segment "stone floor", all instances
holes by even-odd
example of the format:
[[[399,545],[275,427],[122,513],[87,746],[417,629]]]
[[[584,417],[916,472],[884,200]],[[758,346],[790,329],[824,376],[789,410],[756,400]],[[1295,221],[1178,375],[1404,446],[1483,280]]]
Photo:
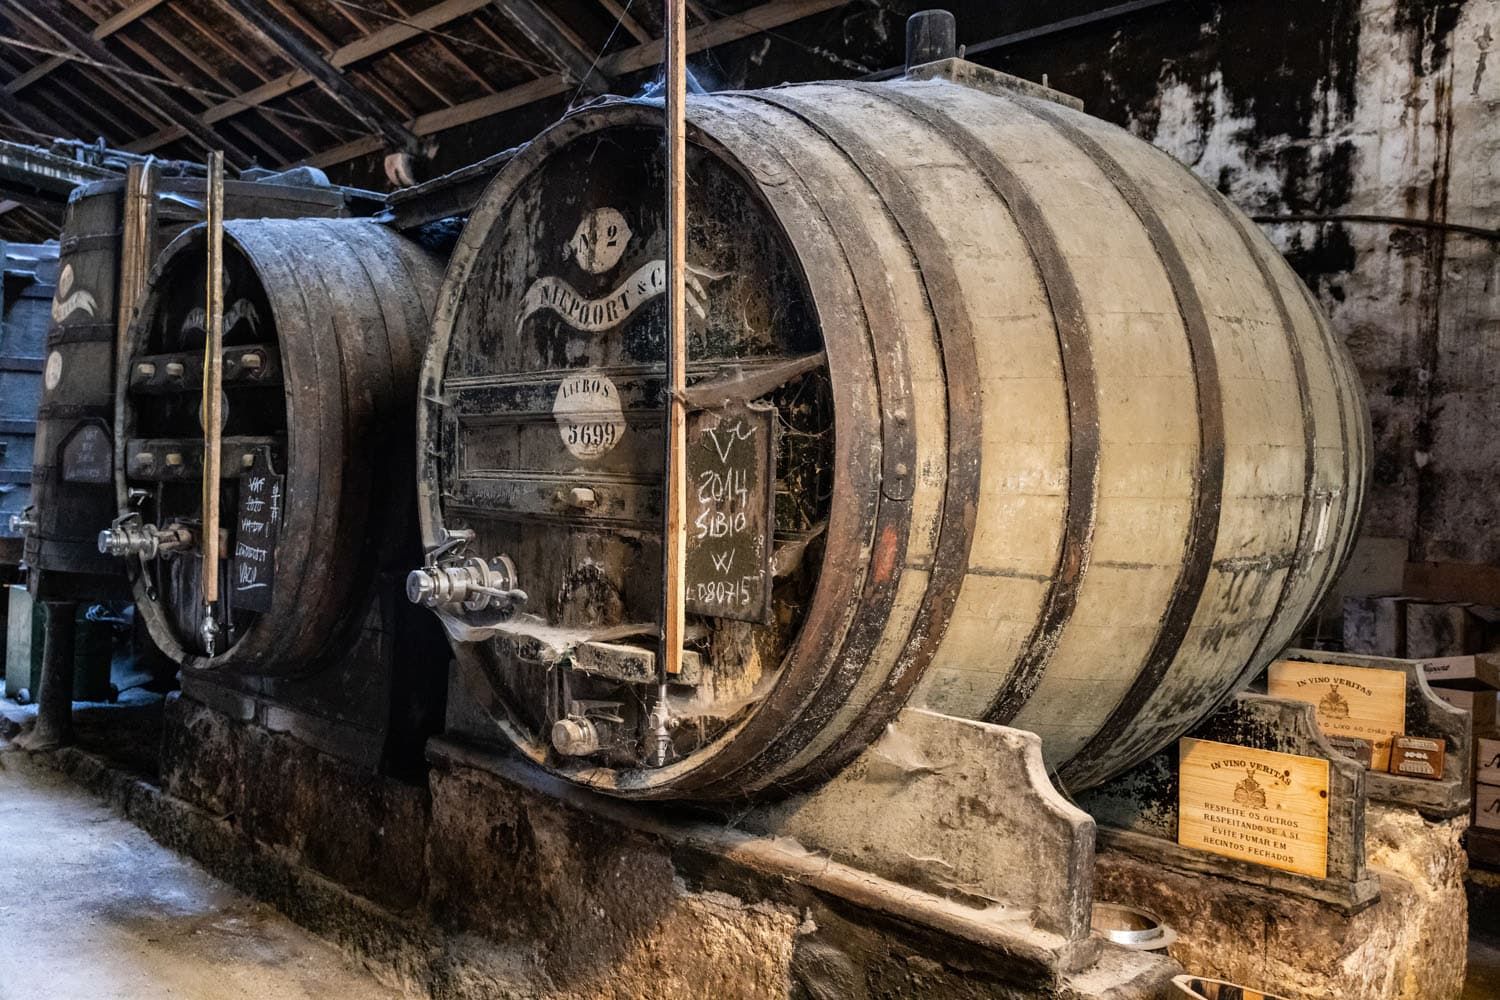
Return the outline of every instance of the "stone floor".
[[[185,1000],[334,1000],[338,998],[382,1000],[399,996],[331,945],[303,930],[273,910],[238,893],[156,842],[60,775],[26,762],[23,753],[0,743],[0,866],[6,890],[0,900],[0,1000],[130,1000],[169,997]]]

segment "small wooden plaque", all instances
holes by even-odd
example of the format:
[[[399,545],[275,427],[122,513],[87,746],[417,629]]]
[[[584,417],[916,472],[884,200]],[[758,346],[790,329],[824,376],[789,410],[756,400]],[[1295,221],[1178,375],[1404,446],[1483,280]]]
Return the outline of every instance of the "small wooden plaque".
[[[1367,769],[1371,768],[1373,757],[1373,746],[1369,740],[1353,737],[1329,736],[1327,741],[1341,753],[1355,760]]]
[[[1391,774],[1439,781],[1443,777],[1445,754],[1444,740],[1421,737],[1398,736],[1393,739],[1389,769]]]
[[[1329,764],[1327,760],[1188,738],[1179,741],[1180,778],[1178,844],[1238,860],[1318,878],[1327,876]]]
[[[1405,731],[1406,675],[1403,671],[1284,660],[1271,664],[1268,675],[1268,693],[1272,696],[1307,702],[1315,706],[1318,725],[1327,735],[1363,738],[1372,742],[1372,769],[1384,771],[1389,768],[1391,739]]]

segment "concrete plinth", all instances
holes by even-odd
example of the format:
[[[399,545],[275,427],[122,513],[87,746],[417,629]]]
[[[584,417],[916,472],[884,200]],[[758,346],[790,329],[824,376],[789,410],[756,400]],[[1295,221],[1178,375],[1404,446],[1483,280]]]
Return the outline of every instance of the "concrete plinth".
[[[1176,964],[1102,944],[1098,961],[1077,973],[1060,969],[1051,950],[1026,945],[1035,936],[1028,915],[901,886],[778,837],[759,836],[657,807],[634,807],[555,782],[513,757],[449,744],[436,746],[425,790],[349,768],[289,736],[240,722],[185,697],[168,712],[163,794],[144,792],[138,784],[112,794],[152,832],[322,933],[331,935],[417,990],[446,998],[523,997],[533,1000],[595,1000],[599,998],[996,998],[1000,1000],[1142,1000],[1162,996]],[[386,865],[380,837],[393,836]],[[397,821],[382,830],[379,816]]]
[[[1365,859],[1381,885],[1379,901],[1356,912],[1307,897],[1275,892],[1232,879],[1174,871],[1116,851],[1100,851],[1096,872],[1096,897],[1151,909],[1180,933],[1171,955],[1196,973],[1307,1000],[1446,1000],[1461,995],[1468,931],[1464,886],[1465,856],[1459,841],[1467,819],[1428,820],[1411,808],[1369,802],[1366,812]]]

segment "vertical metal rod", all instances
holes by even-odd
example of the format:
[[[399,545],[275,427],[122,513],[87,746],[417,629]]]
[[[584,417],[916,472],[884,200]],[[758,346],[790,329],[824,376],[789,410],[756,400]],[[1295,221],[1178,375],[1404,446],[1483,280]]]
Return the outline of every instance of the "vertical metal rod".
[[[683,0],[666,0],[666,26],[667,212],[668,239],[667,256],[668,287],[666,463],[667,491],[663,553],[662,681],[680,673],[685,619],[686,527],[686,417],[684,397],[687,355],[685,295],[686,247],[685,109],[686,99],[686,18]]]
[[[206,203],[207,239],[206,309],[207,331],[205,343],[202,411],[205,440],[202,467],[203,497],[202,566],[205,609],[204,636],[209,655],[213,655],[214,615],[219,583],[220,463],[222,420],[223,292],[223,266],[222,253],[223,229],[224,160],[222,150],[210,152],[208,188]]]

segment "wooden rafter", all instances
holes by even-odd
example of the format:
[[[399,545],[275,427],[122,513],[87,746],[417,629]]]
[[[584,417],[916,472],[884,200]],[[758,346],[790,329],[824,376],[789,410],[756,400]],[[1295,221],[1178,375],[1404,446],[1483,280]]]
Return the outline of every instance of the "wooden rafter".
[[[97,25],[91,33],[94,38],[101,41],[149,13],[167,0],[139,0]],[[26,72],[5,84],[4,89],[13,95],[64,65],[67,60],[54,56],[44,60]]]
[[[427,37],[429,43],[445,63],[457,69],[471,80],[476,85],[487,92],[493,92],[494,88],[488,81],[456,53],[446,40],[437,34],[429,33]],[[388,4],[396,11],[401,20],[409,20],[411,16],[404,5],[394,0],[387,0]],[[334,0],[339,9],[343,10],[345,5]],[[453,105],[453,100],[445,100],[445,104]]]
[[[414,15],[402,23],[394,23],[341,47],[328,57],[328,63],[336,68],[342,68],[380,54],[428,30],[436,28],[488,6],[491,0],[445,0],[429,9]],[[311,75],[299,69],[270,80],[234,98],[207,109],[202,118],[210,123],[219,121],[291,93],[314,81]],[[181,138],[184,133],[167,129],[130,144],[129,149],[138,152],[148,152]]]
[[[46,134],[60,136],[67,136],[73,131],[64,127],[45,112],[33,103],[24,103],[7,90],[0,88],[0,110],[19,123],[25,128]]]
[[[318,55],[325,60],[339,48],[337,42],[284,0],[262,0],[268,3],[289,22],[315,43],[323,51]],[[350,76],[355,85],[372,91],[400,114],[408,116],[414,113],[413,107],[375,74],[366,72],[361,79]],[[392,55],[402,70],[446,105],[453,103],[439,92],[423,77],[415,72],[401,57]],[[340,4],[333,4],[335,11],[363,35],[368,33],[366,24]]]
[[[616,0],[599,0],[600,3],[613,18],[634,38],[637,43],[644,44],[654,41],[653,36],[630,15],[625,7]]]
[[[219,81],[223,73],[202,59],[174,33],[165,29],[155,18],[141,21],[141,26],[153,36],[164,48],[172,51],[200,74],[204,80]],[[183,74],[168,67],[151,46],[138,43],[122,33],[117,35],[116,42],[124,45],[144,61],[156,68],[165,77],[183,85],[189,82]],[[288,139],[295,149],[306,150],[310,148],[308,143],[288,128],[273,114],[263,114],[261,119]],[[179,138],[187,135],[178,125],[172,127],[179,129]],[[253,133],[254,129],[240,129],[240,134]],[[257,140],[257,144],[266,149],[264,140]],[[74,0],[75,7],[81,0]],[[204,118],[201,110],[198,117]]]
[[[9,0],[10,5],[26,18],[57,37],[85,58],[102,66],[130,70],[97,39],[77,26],[63,10],[59,0]],[[190,111],[154,84],[132,76],[126,88],[143,104],[164,120],[177,123],[207,148],[224,148],[243,164],[249,162],[249,157],[233,143],[227,141]]]
[[[608,89],[609,77],[595,61],[594,56],[572,32],[555,21],[533,0],[493,0],[493,7],[505,21],[539,50],[574,84],[596,92]]]
[[[230,61],[262,83],[268,80],[267,74],[242,51],[242,47],[234,45],[224,37],[222,33],[204,22],[190,9],[175,5],[169,8],[171,12],[207,43],[216,49]],[[189,47],[181,46],[178,50],[212,79],[222,79],[223,71],[217,70],[195,54]],[[297,101],[289,99],[289,103],[305,120],[314,121],[319,120],[308,107]],[[214,123],[220,120],[205,112],[202,117],[206,122]],[[152,28],[170,35],[171,31],[151,23]],[[177,132],[169,141],[182,138],[185,133]],[[326,122],[321,125],[331,131],[333,127]]]
[[[776,0],[731,16],[722,17],[688,32],[686,43],[689,54],[725,44],[817,14],[846,5],[850,0]],[[420,116],[408,124],[418,136],[427,136],[471,122],[569,92],[574,88],[562,74],[553,74],[446,109]],[[662,48],[660,42],[649,42],[603,57],[599,63],[610,76],[618,76],[656,66],[661,62]],[[378,137],[364,137],[318,154],[305,161],[312,166],[327,167],[379,151],[383,145]]]
[[[390,145],[410,153],[418,152],[420,144],[417,136],[313,49],[288,25],[269,11],[257,0],[221,0],[225,7],[234,13],[240,22],[263,40],[274,51],[280,52],[288,61],[308,74],[317,84],[347,111],[385,139]]]

